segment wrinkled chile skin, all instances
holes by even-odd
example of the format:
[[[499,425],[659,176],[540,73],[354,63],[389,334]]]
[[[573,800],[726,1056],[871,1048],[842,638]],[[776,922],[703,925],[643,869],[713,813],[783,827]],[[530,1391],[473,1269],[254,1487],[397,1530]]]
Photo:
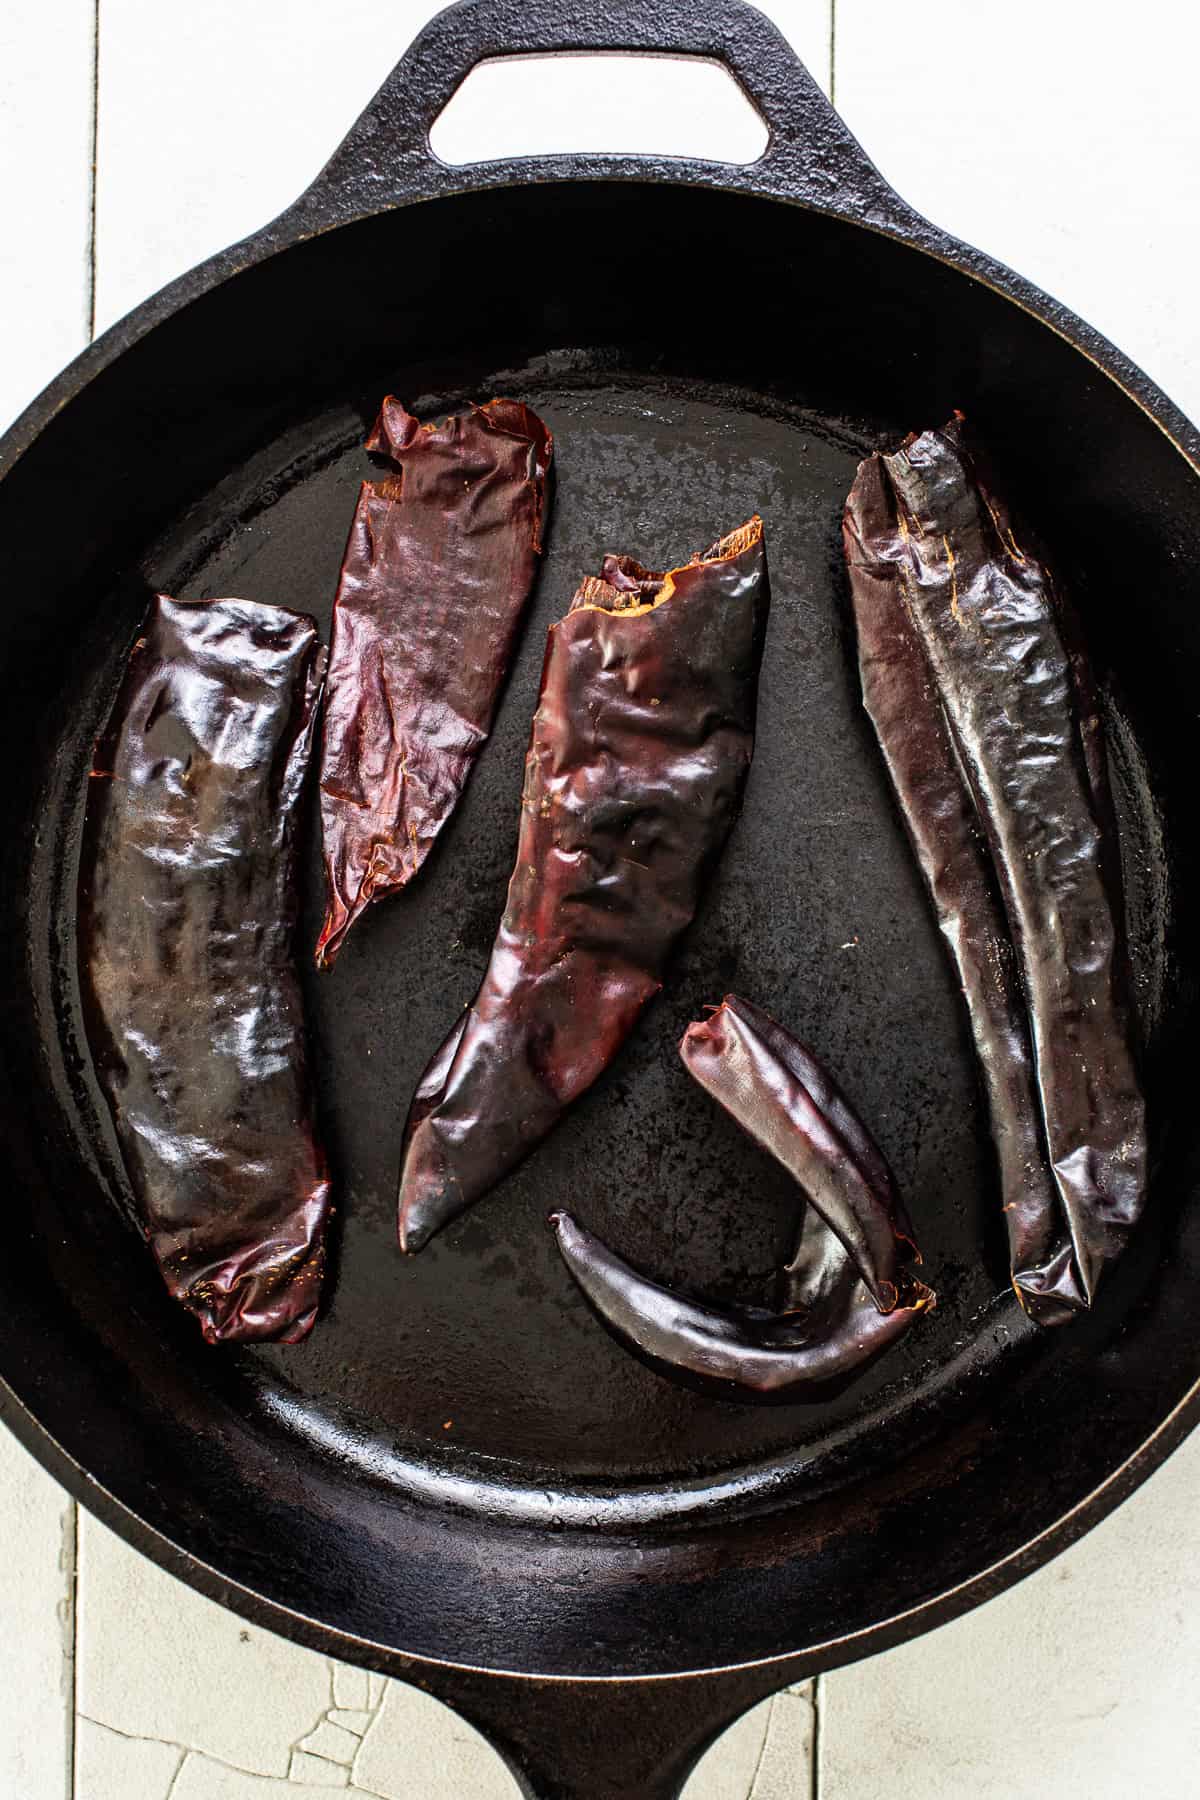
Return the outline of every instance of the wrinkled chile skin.
[[[517,859],[504,913],[481,989],[434,1058],[419,1087],[408,1118],[400,1185],[400,1246],[410,1253],[487,1192],[532,1150],[615,1056],[660,982],[667,957],[691,918],[737,813],[752,755],[758,678],[768,611],[767,571],[761,521],[756,518],[699,558],[663,576],[618,558],[621,580],[585,580],[568,614],[551,627],[526,766]]]
[[[689,1074],[763,1150],[785,1167],[854,1262],[870,1296],[880,1311],[891,1311],[908,1280],[904,1267],[915,1251],[912,1228],[884,1157],[840,1090],[813,1054],[765,1012],[736,996],[727,996],[709,1017],[690,1025],[679,1046],[680,1057]]]
[[[988,851],[906,600],[901,576],[904,548],[882,458],[874,456],[861,463],[842,522],[863,696],[909,838],[963,992],[989,1108],[1014,1287],[1026,1311],[1042,1325],[1063,1323],[1087,1302],[1074,1272],[1071,1240],[1062,1225],[1042,1139],[1034,1063],[1018,970]]]
[[[88,797],[79,892],[80,973],[89,1041],[147,1238],[170,1293],[195,1315],[208,1342],[303,1338],[314,1323],[322,1284],[330,1193],[325,1160],[314,1132],[301,997],[292,957],[297,905],[293,864],[297,814],[312,743],[325,659],[313,620],[281,608],[230,599],[185,605],[160,595],[154,601],[95,757]]]
[[[1027,1143],[1025,1050],[1013,1014],[1013,979],[998,965],[1002,996],[971,979],[970,960],[996,935],[995,911],[987,912],[966,889],[956,899],[958,944],[949,930],[998,1124],[1016,1286],[1028,1311],[1042,1324],[1060,1323],[1090,1305],[1105,1265],[1119,1255],[1144,1206],[1147,1161],[1144,1104],[1137,1079],[1125,1002],[1128,987],[1118,853],[1095,688],[1078,635],[1078,624],[1046,567],[1028,548],[1021,548],[1002,500],[986,485],[964,443],[961,419],[941,430],[915,434],[896,452],[863,465],[851,504],[860,549],[851,558],[857,610],[865,617],[870,594],[853,566],[896,572],[896,604],[923,658],[929,682],[910,680],[910,700],[936,710],[960,778],[987,845],[1024,1003],[1040,1134],[1050,1185],[1045,1193],[1033,1176],[1023,1185],[1012,1166],[1016,1133]],[[938,854],[938,822],[925,797],[896,785],[915,844],[923,834],[928,850],[917,850],[928,879],[927,859]],[[954,825],[960,855],[964,844],[961,825]]]
[[[394,472],[363,484],[345,552],[334,610],[321,756],[320,799],[328,904],[315,955],[318,968],[332,965],[352,924],[371,903],[404,886],[416,875],[464,789],[476,756],[488,735],[518,628],[533,588],[545,517],[553,438],[536,414],[520,402],[498,398],[436,424],[422,425],[389,396],[365,447],[392,464]]]
[[[919,1313],[934,1305],[934,1294],[912,1275],[911,1264],[920,1260],[884,1158],[844,1097],[812,1053],[760,1010],[730,995],[710,1018],[690,1025],[680,1045],[681,1058],[690,1073],[748,1134],[791,1173],[808,1200],[798,1252],[786,1271],[792,1303],[784,1310],[714,1307],[677,1293],[639,1274],[565,1212],[550,1219],[566,1267],[607,1330],[626,1348],[667,1377],[739,1400],[774,1401],[819,1397],[832,1384],[845,1381],[906,1333]]]

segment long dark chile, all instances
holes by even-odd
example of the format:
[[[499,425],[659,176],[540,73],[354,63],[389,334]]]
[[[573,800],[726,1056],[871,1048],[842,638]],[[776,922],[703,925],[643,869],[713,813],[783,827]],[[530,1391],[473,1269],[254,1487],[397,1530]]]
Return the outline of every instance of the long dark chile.
[[[980,481],[955,419],[944,431],[919,434],[877,464],[874,524],[861,537],[866,555],[896,570],[896,602],[918,643],[928,672],[927,709],[940,717],[989,848],[1015,955],[1029,1024],[1038,1105],[1053,1187],[1052,1209],[1040,1220],[1035,1188],[1017,1206],[1014,1275],[1020,1296],[1042,1323],[1058,1322],[1092,1301],[1104,1266],[1119,1254],[1143,1207],[1146,1176],[1144,1107],[1136,1075],[1126,1014],[1122,900],[1101,728],[1086,662],[1048,569],[1017,542],[1006,508]],[[989,1029],[981,1003],[963,979],[978,1039]],[[964,928],[973,939],[982,931],[979,917],[964,907]],[[1010,1073],[1019,1086],[1026,1078],[1010,1059]]]
[[[80,972],[89,1039],[145,1233],[170,1293],[195,1315],[208,1342],[271,1338],[295,1343],[312,1328],[320,1294],[330,1193],[323,1153],[314,1133],[300,992],[292,958],[297,903],[293,868],[296,819],[311,747],[325,658],[312,620],[281,608],[230,599],[192,605],[157,596],[134,650],[106,731],[97,746],[88,800],[79,895]]]
[[[843,533],[855,619],[864,703],[878,739],[909,837],[963,990],[983,1078],[997,1154],[1014,1285],[1027,1311],[1043,1324],[1061,1322],[1086,1303],[1074,1266],[1072,1243],[1059,1214],[1043,1144],[1035,1071],[1018,971],[989,855],[909,611],[900,574],[905,553],[882,459],[874,456],[861,465],[845,511]]]
[[[567,616],[551,627],[526,767],[517,858],[504,914],[480,992],[432,1060],[410,1109],[400,1186],[399,1232],[402,1249],[413,1251],[486,1192],[531,1151],[614,1057],[660,982],[667,956],[690,920],[738,810],[752,754],[757,684],[768,605],[762,524],[757,516],[692,561],[663,574],[646,570],[628,558],[608,558],[603,578],[584,581]]]
[[[453,811],[490,727],[514,640],[532,589],[542,539],[552,438],[537,415],[520,402],[496,398],[437,424],[422,425],[389,396],[366,446],[392,464],[392,473],[363,484],[343,561],[334,615],[321,764],[321,811],[329,905],[315,955],[319,966],[331,966],[355,920],[370,904],[410,882]]]
[[[748,1134],[789,1171],[808,1200],[798,1254],[787,1271],[794,1304],[785,1313],[747,1307],[718,1308],[684,1297],[640,1275],[564,1212],[551,1216],[563,1260],[600,1319],[617,1340],[665,1374],[736,1397],[757,1400],[793,1399],[816,1386],[846,1378],[904,1334],[935,1297],[911,1272],[918,1254],[883,1156],[827,1073],[809,1051],[767,1015],[736,997],[728,997],[709,1019],[690,1025],[679,1047],[686,1068]]]

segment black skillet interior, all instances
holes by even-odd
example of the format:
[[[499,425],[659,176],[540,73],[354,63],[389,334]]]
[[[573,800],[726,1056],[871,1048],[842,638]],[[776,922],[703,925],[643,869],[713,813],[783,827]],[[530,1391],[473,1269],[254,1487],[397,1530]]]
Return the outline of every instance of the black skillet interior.
[[[192,300],[93,377],[0,482],[0,568],[9,605],[3,644],[3,939],[9,1181],[0,1370],[109,1518],[189,1577],[342,1654],[397,1668],[400,1653],[556,1675],[707,1669],[802,1649],[833,1662],[1038,1538],[1138,1451],[1197,1375],[1190,1316],[1200,1225],[1189,1205],[1199,1138],[1181,1054],[1195,980],[1196,829],[1187,766],[1200,657],[1200,485],[1166,434],[1068,341],[960,269],[842,219],[710,187],[625,179],[545,182],[444,195],[297,243]],[[193,598],[238,593],[328,616],[373,409],[389,390],[426,416],[497,391],[529,400],[556,433],[557,484],[548,554],[492,742],[421,881],[360,923],[332,975],[307,978],[324,1126],[340,1191],[339,1250],[327,1313],[303,1347],[212,1352],[172,1309],[114,1201],[120,1185],[82,1037],[74,978],[73,885],[90,750],[151,588]],[[1157,1169],[1149,1221],[1091,1319],[1053,1335],[1027,1327],[1008,1289],[994,1169],[961,1008],[859,704],[837,534],[841,505],[860,455],[962,407],[1079,600],[1110,713]],[[757,508],[766,519],[773,597],[756,754],[744,814],[667,985],[617,1062],[533,1161],[416,1259],[394,1247],[396,1155],[412,1084],[482,971],[511,866],[523,755],[547,626],[608,549],[661,565],[699,548]],[[765,1409],[696,1397],[627,1359],[595,1324],[559,1264],[544,1216],[563,1201],[639,1266],[712,1295],[760,1295],[797,1222],[788,1186],[688,1081],[674,1051],[684,1024],[730,988],[767,1007],[819,1049],[882,1142],[912,1209],[940,1305],[890,1356],[835,1397]],[[311,818],[302,947],[312,946],[322,899]]]

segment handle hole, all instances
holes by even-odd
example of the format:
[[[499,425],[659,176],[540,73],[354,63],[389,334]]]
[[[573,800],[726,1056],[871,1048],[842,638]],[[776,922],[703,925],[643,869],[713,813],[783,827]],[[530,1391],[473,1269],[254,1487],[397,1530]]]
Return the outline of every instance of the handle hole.
[[[437,158],[453,166],[522,156],[588,152],[685,157],[739,164],[755,162],[766,150],[769,134],[764,120],[724,64],[700,56],[588,52],[487,58],[472,68],[430,128],[430,146]]]

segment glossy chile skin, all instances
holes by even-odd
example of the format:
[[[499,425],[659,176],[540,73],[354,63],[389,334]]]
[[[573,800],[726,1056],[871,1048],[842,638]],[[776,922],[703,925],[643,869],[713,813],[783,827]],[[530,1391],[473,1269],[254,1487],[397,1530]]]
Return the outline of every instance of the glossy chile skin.
[[[89,788],[79,894],[80,973],[89,1040],[144,1231],[170,1293],[194,1314],[209,1343],[262,1339],[296,1342],[312,1329],[321,1290],[331,1189],[314,1128],[301,997],[293,960],[296,902],[294,851],[298,808],[311,749],[325,659],[313,620],[282,608],[232,599],[185,605],[160,594],[153,602],[95,757]]]
[[[387,398],[366,447],[392,465],[387,476],[363,483],[346,549],[335,603],[321,755],[320,800],[328,901],[315,956],[319,968],[331,966],[354,922],[371,903],[409,883],[452,813],[490,728],[520,622],[531,594],[542,542],[553,439],[537,415],[521,402],[499,398],[435,424],[420,425],[394,397]]]
[[[862,464],[847,504],[843,526],[864,703],[878,740],[908,836],[931,897],[966,1003],[987,1100],[996,1153],[1014,1286],[1027,1312],[1042,1324],[1062,1323],[1084,1304],[1042,1139],[1035,1066],[1018,969],[990,856],[909,610],[901,575],[905,554],[882,458],[872,457]]]
[[[999,1153],[1016,1291],[1029,1313],[1042,1324],[1060,1323],[1091,1303],[1105,1265],[1119,1254],[1143,1207],[1147,1172],[1144,1109],[1130,1038],[1119,861],[1096,693],[1073,619],[1045,564],[1017,541],[1007,509],[979,474],[957,417],[944,430],[912,435],[896,453],[863,464],[847,513],[847,541],[859,634],[866,624],[864,684],[908,827],[959,970],[987,1083]],[[895,714],[908,707],[920,747],[905,743]],[[1043,1177],[1032,1164],[1035,1119],[1047,1168]],[[971,829],[974,823],[986,841],[994,892]],[[927,757],[928,782],[913,780],[916,756]],[[959,772],[960,799],[953,796],[952,768]]]
[[[679,1047],[684,1066],[753,1139],[791,1173],[807,1199],[798,1251],[785,1272],[789,1303],[779,1313],[757,1308],[716,1308],[679,1294],[639,1274],[564,1212],[550,1218],[567,1269],[616,1341],[666,1375],[731,1397],[757,1401],[794,1400],[848,1378],[907,1332],[917,1315],[934,1304],[934,1294],[913,1275],[911,1265],[920,1259],[886,1163],[863,1125],[813,1054],[761,1010],[730,995],[710,1018],[690,1025]]]
[[[567,615],[551,626],[526,764],[517,857],[505,910],[481,988],[432,1061],[412,1103],[406,1130],[399,1194],[399,1243],[410,1253],[487,1192],[537,1145],[615,1056],[660,983],[667,957],[691,919],[738,811],[752,755],[758,677],[769,605],[763,524],[757,516],[688,563],[660,575],[626,558],[607,558],[604,577],[584,580]]]

